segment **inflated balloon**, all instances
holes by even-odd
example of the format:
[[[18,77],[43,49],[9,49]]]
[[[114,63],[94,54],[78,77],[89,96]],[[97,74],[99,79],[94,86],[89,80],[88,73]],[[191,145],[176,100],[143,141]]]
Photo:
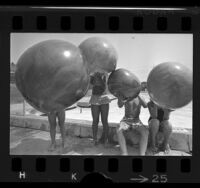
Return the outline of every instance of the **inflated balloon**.
[[[158,105],[164,108],[173,109],[179,108],[184,106],[188,104],[192,99],[192,83],[193,85],[192,76],[192,72],[190,69],[179,63],[173,62],[165,62],[167,63],[162,63],[153,68],[148,77],[147,84],[147,89],[151,99]]]
[[[70,106],[83,97],[87,91],[89,86],[89,77],[87,69],[85,65],[79,48],[72,44],[68,42],[60,40],[47,40],[34,45],[28,49],[22,54],[17,63],[17,67],[15,75],[16,84],[19,90],[27,101],[31,105],[38,110],[45,113],[53,111],[61,110]]]
[[[110,75],[108,79],[108,88],[111,93],[115,96],[117,97],[120,95],[124,95],[122,96],[127,98],[129,97],[136,97],[140,92],[141,87],[139,79],[131,72],[125,69],[118,69],[114,71],[110,74]]]
[[[84,59],[88,66],[89,72],[91,73],[96,71],[99,72],[103,71],[107,72],[111,72],[116,69],[117,57],[118,59],[117,53],[115,49],[106,39],[98,37],[92,37],[83,41],[79,46],[80,50],[81,49]]]

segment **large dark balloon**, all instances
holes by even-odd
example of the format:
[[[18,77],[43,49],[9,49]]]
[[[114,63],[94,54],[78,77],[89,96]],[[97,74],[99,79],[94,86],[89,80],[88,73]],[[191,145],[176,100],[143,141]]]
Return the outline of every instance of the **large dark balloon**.
[[[85,65],[79,48],[72,44],[68,42],[60,40],[47,40],[34,45],[28,49],[22,54],[17,63],[17,67],[15,75],[16,80],[16,84],[18,88],[26,100],[35,108],[40,111],[45,113],[48,112],[60,110],[70,106],[83,97],[87,91],[89,84],[89,78],[86,66]]]
[[[98,37],[92,37],[83,41],[79,46],[80,50],[81,49],[85,62],[86,61],[90,73],[97,71],[102,71],[111,72],[116,69],[117,57],[118,59],[117,53],[115,49],[106,39]]]
[[[147,89],[151,99],[157,104],[163,108],[174,109],[182,107],[188,104],[192,99],[192,87],[193,83],[192,78],[192,72],[190,69],[179,63],[173,62],[165,62],[167,63],[162,63],[153,68],[148,77],[147,84]]]
[[[125,98],[137,96],[140,92],[141,87],[139,79],[131,72],[125,69],[118,69],[114,71],[113,71],[109,77],[108,80],[108,88],[111,93],[115,96],[118,97],[118,95],[123,95],[123,97],[127,97]]]

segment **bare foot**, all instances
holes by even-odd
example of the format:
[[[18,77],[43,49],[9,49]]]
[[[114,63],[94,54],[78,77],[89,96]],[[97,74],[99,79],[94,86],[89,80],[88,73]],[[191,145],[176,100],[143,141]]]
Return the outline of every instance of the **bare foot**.
[[[146,153],[145,154],[145,155],[150,156],[154,155],[154,153],[150,150],[152,149],[147,149]]]
[[[55,150],[56,148],[56,143],[51,143],[51,144],[48,149],[48,151],[52,151],[51,152]]]
[[[165,145],[167,146],[162,146],[161,149],[162,152],[163,150],[164,154],[169,154],[171,150],[169,144]]]
[[[150,146],[150,148],[149,148],[152,153],[154,154],[158,152],[158,148],[155,146]]]

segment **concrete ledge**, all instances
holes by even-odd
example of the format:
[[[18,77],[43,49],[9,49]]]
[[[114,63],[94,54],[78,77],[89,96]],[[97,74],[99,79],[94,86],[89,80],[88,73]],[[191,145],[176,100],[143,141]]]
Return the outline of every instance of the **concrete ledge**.
[[[10,126],[12,126],[28,128],[36,129],[44,131],[49,131],[49,125],[47,117],[33,116],[29,115],[23,116],[10,115]],[[169,144],[170,144],[171,149],[187,152],[191,152],[192,150],[192,129],[175,128],[170,138]],[[86,120],[66,119],[65,125],[66,129],[66,134],[69,135],[80,137],[92,137],[91,121]],[[111,142],[117,142],[116,128],[117,124],[118,123],[115,123],[109,122],[110,129],[109,138]],[[139,136],[136,132],[135,134],[134,132],[135,136],[131,137],[132,142],[134,142],[134,144],[138,144],[139,140]],[[100,123],[98,134],[99,138],[102,132],[102,125]],[[163,138],[162,134],[158,135],[158,142],[161,142]],[[57,127],[57,132],[60,132],[58,125]],[[129,143],[130,138],[127,138]]]

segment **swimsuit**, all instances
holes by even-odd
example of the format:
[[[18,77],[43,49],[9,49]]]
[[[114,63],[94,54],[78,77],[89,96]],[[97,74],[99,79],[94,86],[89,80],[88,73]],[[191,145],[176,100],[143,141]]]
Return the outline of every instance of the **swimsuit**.
[[[92,105],[99,105],[106,104],[110,103],[110,100],[108,96],[106,81],[105,76],[103,79],[101,76],[97,75],[98,76],[92,76],[91,79],[91,83],[93,86],[92,91],[92,95],[89,102]]]
[[[119,128],[117,129],[121,130],[125,130],[136,129],[141,126],[143,126],[143,124],[140,119],[136,118],[138,119],[124,117],[123,118],[120,122]]]
[[[102,94],[104,95],[92,95],[89,102],[91,105],[101,105],[110,103],[110,100],[107,94]]]

